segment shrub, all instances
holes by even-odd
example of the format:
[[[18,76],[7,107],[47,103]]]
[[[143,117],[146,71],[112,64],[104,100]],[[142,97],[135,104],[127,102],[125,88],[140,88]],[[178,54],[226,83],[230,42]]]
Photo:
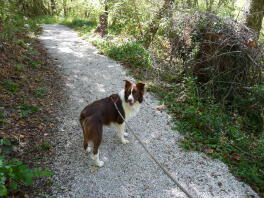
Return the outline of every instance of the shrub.
[[[45,170],[44,170],[40,168],[35,168],[31,169],[24,165],[23,164],[22,162],[18,161],[15,159],[9,160],[11,161],[6,161],[3,156],[0,156],[0,196],[6,196],[14,191],[18,189],[23,185],[30,186],[33,184],[33,179],[37,177],[51,176],[53,172]]]
[[[101,42],[95,42],[95,43],[103,52],[103,53],[116,60],[119,61],[125,65],[129,67],[134,67],[140,69],[151,67],[151,59],[149,53],[144,49],[140,43],[135,41],[131,41],[117,45],[110,41],[105,41]]]

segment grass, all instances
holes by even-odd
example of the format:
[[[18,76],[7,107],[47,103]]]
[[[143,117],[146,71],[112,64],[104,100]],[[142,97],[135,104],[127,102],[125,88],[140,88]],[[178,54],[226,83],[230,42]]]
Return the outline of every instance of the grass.
[[[6,119],[5,119],[7,115],[7,113],[2,109],[0,109],[0,127],[6,123]]]
[[[19,88],[18,84],[9,79],[5,80],[4,79],[3,83],[2,83],[5,88],[9,91],[13,93],[15,93],[18,89]]]
[[[149,85],[148,90],[155,93],[166,106],[168,113],[170,113],[175,124],[173,129],[180,131],[186,138],[179,144],[184,148],[188,150],[195,150],[206,153],[213,158],[219,159],[228,164],[232,173],[245,182],[249,184],[262,196],[264,196],[264,136],[263,132],[256,133],[244,127],[244,118],[238,112],[228,110],[225,106],[215,103],[213,99],[200,96],[194,79],[188,77],[176,84],[177,74],[161,73],[160,77],[155,78],[142,75],[142,71],[146,70],[150,73],[154,71],[152,67],[151,57],[147,51],[142,47],[141,43],[130,39],[124,39],[117,36],[120,32],[120,27],[110,27],[110,32],[112,34],[105,38],[95,37],[92,35],[93,39],[89,39],[93,44],[97,46],[102,53],[122,63],[130,69],[130,74],[141,80],[148,80]],[[75,19],[62,23],[80,32],[81,35],[86,34],[90,34],[96,25],[82,19]],[[158,80],[159,84],[154,84]]]
[[[21,104],[20,107],[20,111],[21,117],[28,117],[29,115],[30,114],[36,112],[37,112],[41,109],[39,107],[26,104]]]
[[[41,98],[43,98],[47,92],[48,91],[46,87],[42,87],[38,89],[33,91],[33,93],[36,97]]]
[[[92,30],[94,30],[97,24],[97,22],[95,21],[91,21],[86,19],[74,18],[67,18],[61,22],[60,23],[67,26],[75,29],[75,30],[79,31],[81,35],[87,34],[91,33]]]
[[[119,61],[125,65],[129,67],[135,67],[133,68],[143,69],[151,67],[151,59],[147,51],[142,47],[141,43],[140,43],[136,41],[130,41],[117,45],[113,42],[104,40],[97,40],[92,43],[97,46],[102,53],[114,59],[115,60]]]
[[[51,150],[52,147],[50,143],[45,141],[41,143],[40,146],[40,150],[44,152],[45,151],[47,151]]]

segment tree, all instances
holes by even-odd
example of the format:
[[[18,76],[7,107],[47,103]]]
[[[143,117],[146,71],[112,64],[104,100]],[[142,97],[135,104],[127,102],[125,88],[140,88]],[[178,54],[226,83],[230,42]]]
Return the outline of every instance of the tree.
[[[67,8],[67,1],[65,0],[63,0],[63,4],[62,2],[63,6],[64,16],[67,16],[68,15]]]
[[[104,9],[103,13],[99,16],[99,23],[95,31],[95,32],[100,34],[103,37],[108,34],[108,4],[107,0],[105,0],[104,5]]]
[[[163,5],[161,9],[159,10],[157,14],[153,19],[150,24],[144,36],[144,40],[143,43],[145,48],[149,48],[150,45],[153,39],[159,28],[161,19],[165,17],[166,15],[170,15],[172,12],[172,8],[174,1],[175,0],[165,0]]]
[[[51,4],[51,7],[52,15],[56,14],[55,13],[56,7],[55,0],[50,0]]]
[[[258,36],[260,36],[259,35],[261,31],[263,18],[264,16],[264,1],[262,0],[251,0],[250,9],[249,8],[249,13],[246,19],[246,25],[256,31]]]

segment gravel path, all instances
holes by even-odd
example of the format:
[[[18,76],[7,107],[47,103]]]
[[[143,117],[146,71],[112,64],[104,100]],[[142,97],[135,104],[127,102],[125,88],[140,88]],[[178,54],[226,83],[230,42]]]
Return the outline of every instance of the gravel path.
[[[63,74],[66,78],[66,88],[67,101],[58,116],[60,117],[59,130],[54,140],[56,156],[52,163],[55,173],[52,195],[58,197],[85,197],[94,198],[143,197],[155,198],[174,197],[181,198],[187,196],[177,187],[170,180],[153,162],[133,136],[129,135],[130,144],[122,145],[116,137],[114,128],[105,126],[100,156],[105,163],[105,167],[99,168],[95,167],[87,154],[83,151],[82,142],[82,132],[78,121],[80,112],[89,102],[119,92],[123,86],[123,78],[129,78],[121,65],[105,56],[99,54],[95,47],[80,38],[76,32],[62,25],[53,24],[51,25],[43,25],[44,31],[39,38],[51,54],[58,62],[58,67],[62,68]],[[138,116],[129,121],[130,125],[160,161],[172,174],[194,197],[209,198],[235,198],[258,197],[254,191],[247,185],[236,180],[229,171],[227,166],[220,161],[211,159],[201,153],[184,151],[179,145],[179,140],[183,138],[178,132],[170,130],[172,125],[169,115],[159,112],[155,108],[159,103],[151,94],[146,94],[144,103]]]

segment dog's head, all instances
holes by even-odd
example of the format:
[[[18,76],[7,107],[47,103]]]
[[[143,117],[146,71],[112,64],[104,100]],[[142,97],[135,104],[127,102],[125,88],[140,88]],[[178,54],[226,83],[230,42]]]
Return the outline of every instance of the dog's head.
[[[141,82],[135,84],[128,80],[124,80],[125,82],[124,96],[125,102],[132,106],[137,102],[142,103],[143,99],[144,91],[145,84]]]

